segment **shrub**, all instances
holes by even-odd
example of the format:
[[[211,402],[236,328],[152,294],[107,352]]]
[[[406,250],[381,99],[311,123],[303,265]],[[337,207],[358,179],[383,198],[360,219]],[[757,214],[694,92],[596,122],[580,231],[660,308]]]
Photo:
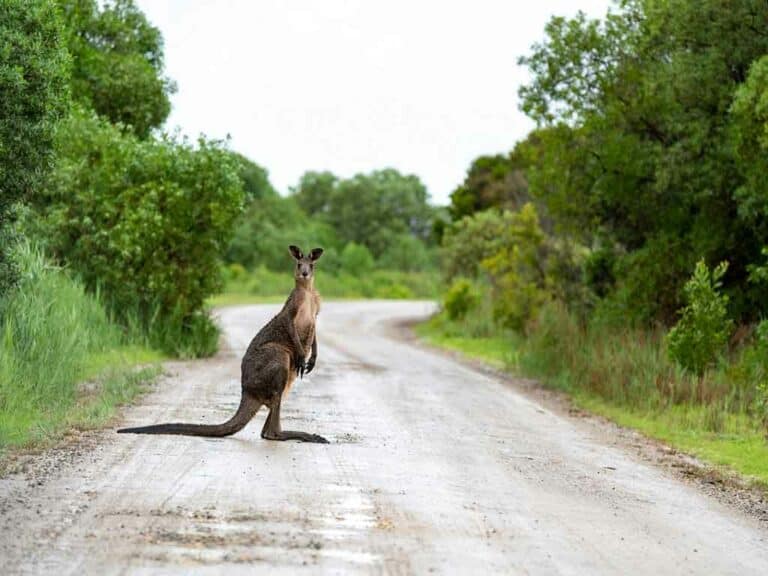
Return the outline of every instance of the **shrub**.
[[[362,245],[350,241],[344,248],[341,254],[341,268],[343,272],[353,275],[360,275],[370,272],[373,268],[375,263],[372,255],[368,248]]]
[[[243,280],[247,277],[247,272],[244,266],[236,262],[226,266],[224,270],[225,281],[230,282],[235,282]]]
[[[381,286],[375,290],[375,298],[392,299],[410,299],[414,298],[414,294],[411,289],[404,285],[399,283],[393,283],[395,284]]]
[[[502,236],[511,216],[510,212],[500,212],[496,210],[489,210],[466,216],[449,226],[444,233],[441,255],[444,275],[448,281],[458,277],[474,278],[482,276],[481,262],[490,257],[496,252],[498,239]]]
[[[48,0],[4,0],[0,12],[0,297],[13,283],[16,275],[9,251],[11,236],[9,225],[14,215],[13,204],[24,198],[28,191],[41,185],[52,164],[53,156],[53,133],[55,124],[68,107],[68,68],[69,60],[63,41],[63,32],[55,2]]]
[[[721,280],[727,269],[727,262],[722,262],[711,272],[703,260],[697,263],[691,279],[685,284],[684,291],[687,304],[682,310],[679,320],[666,337],[670,357],[682,367],[691,372],[700,375],[715,362],[727,343],[733,324],[727,314],[728,296],[719,293],[721,286]]]
[[[751,343],[743,349],[738,361],[729,366],[728,374],[728,380],[732,387],[745,389],[753,394],[754,402],[754,408],[758,418],[764,429],[768,433],[768,320],[764,320],[759,323],[754,331],[754,337]]]
[[[480,300],[480,294],[473,284],[468,279],[457,279],[449,288],[444,298],[443,305],[449,318],[454,321],[464,319],[471,310],[477,307]]]
[[[541,305],[547,298],[546,248],[544,234],[540,227],[537,213],[533,205],[528,203],[518,212],[506,213],[505,218],[506,224],[495,244],[493,254],[482,261],[481,266],[490,274],[495,317],[502,325],[520,331],[530,319],[534,317]]]
[[[227,246],[235,218],[241,210],[242,192],[235,161],[218,143],[200,139],[197,147],[170,139],[141,141],[91,114],[77,113],[62,126],[58,135],[60,161],[50,189],[37,195],[35,204],[40,214],[40,231],[52,253],[72,267],[92,290],[101,289],[120,317],[134,313],[146,327],[156,331],[164,323],[180,337],[199,338],[202,315],[204,300],[221,287],[220,258]]]
[[[422,271],[429,268],[431,264],[431,255],[423,241],[411,235],[403,234],[395,237],[379,259],[379,265],[383,268],[408,272],[413,271]]]

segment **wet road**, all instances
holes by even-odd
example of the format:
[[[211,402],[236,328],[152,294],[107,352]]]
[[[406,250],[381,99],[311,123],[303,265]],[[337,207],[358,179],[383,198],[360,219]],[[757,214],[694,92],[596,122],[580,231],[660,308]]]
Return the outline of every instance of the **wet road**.
[[[319,362],[313,374],[295,384],[283,407],[283,427],[323,434],[331,445],[267,442],[258,437],[266,411],[235,437],[218,439],[97,433],[80,448],[53,457],[39,485],[30,474],[15,474],[0,481],[0,554],[4,573],[109,574],[319,574],[493,574],[768,574],[768,539],[756,523],[598,437],[576,421],[551,412],[503,383],[443,356],[408,344],[389,327],[392,321],[429,315],[432,305],[418,302],[325,303],[319,319]],[[213,360],[169,364],[169,375],[136,406],[125,410],[121,425],[140,425],[167,421],[222,422],[236,409],[239,398],[239,359],[253,334],[279,307],[266,305],[223,309],[219,315],[230,349]]]

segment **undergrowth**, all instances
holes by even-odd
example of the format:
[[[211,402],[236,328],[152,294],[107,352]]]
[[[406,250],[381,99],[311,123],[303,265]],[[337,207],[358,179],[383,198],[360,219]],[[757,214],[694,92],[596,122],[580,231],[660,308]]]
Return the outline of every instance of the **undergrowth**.
[[[48,263],[41,252],[24,242],[16,249],[22,275],[18,286],[0,304],[0,449],[51,438],[68,425],[92,424],[100,418],[108,416],[116,405],[127,400],[139,390],[139,383],[156,374],[157,368],[136,371],[132,366],[158,361],[160,354],[149,350],[143,337],[130,333],[113,322],[98,297],[88,294],[80,283],[73,279],[64,271]],[[87,381],[91,383],[83,388],[82,383]]]

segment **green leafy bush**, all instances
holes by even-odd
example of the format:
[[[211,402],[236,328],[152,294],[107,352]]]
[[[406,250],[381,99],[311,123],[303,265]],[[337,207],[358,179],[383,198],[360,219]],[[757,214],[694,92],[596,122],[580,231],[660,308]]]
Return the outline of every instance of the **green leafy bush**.
[[[0,9],[0,297],[13,283],[16,275],[9,249],[12,243],[10,223],[14,216],[14,203],[24,199],[29,191],[41,185],[53,162],[53,133],[55,124],[68,107],[69,58],[64,45],[63,30],[55,2],[48,0],[4,0]]]
[[[386,269],[398,270],[407,272],[412,271],[423,271],[431,267],[432,262],[432,258],[430,253],[423,241],[411,235],[405,234],[401,234],[394,237],[389,245],[382,254],[378,261],[379,266]]]
[[[374,268],[375,262],[371,252],[363,245],[350,242],[344,248],[340,256],[342,272],[352,275],[361,275],[369,272]]]
[[[506,213],[506,221],[500,237],[495,241],[495,252],[480,264],[490,274],[495,317],[503,325],[519,331],[524,329],[526,323],[534,317],[541,305],[547,298],[547,271],[545,237],[540,227],[537,213],[533,204],[528,203],[518,212]]]
[[[684,290],[687,303],[683,309],[679,320],[666,337],[670,357],[687,371],[700,375],[715,362],[726,346],[733,324],[728,317],[727,307],[728,297],[719,293],[723,276],[727,269],[727,262],[722,262],[711,272],[702,259],[697,264],[691,279],[685,284]]]
[[[217,143],[200,139],[197,147],[170,139],[142,141],[90,113],[78,113],[62,125],[58,135],[59,163],[51,187],[34,198],[40,217],[39,230],[51,252],[74,269],[92,291],[100,288],[119,316],[136,315],[168,352],[195,355],[207,353],[215,346],[215,330],[201,326],[211,321],[202,312],[205,299],[221,287],[220,259],[227,246],[235,218],[241,211],[242,189],[233,157]],[[195,353],[183,341],[209,338]]]
[[[443,307],[451,320],[460,320],[466,317],[469,312],[476,308],[480,300],[480,294],[471,281],[464,279],[456,279],[445,294],[443,302]]]
[[[502,236],[511,218],[511,212],[501,212],[497,210],[487,210],[470,216],[466,216],[446,228],[443,239],[441,254],[444,275],[448,281],[458,277],[475,278],[483,276],[482,262],[496,253],[498,239]]]

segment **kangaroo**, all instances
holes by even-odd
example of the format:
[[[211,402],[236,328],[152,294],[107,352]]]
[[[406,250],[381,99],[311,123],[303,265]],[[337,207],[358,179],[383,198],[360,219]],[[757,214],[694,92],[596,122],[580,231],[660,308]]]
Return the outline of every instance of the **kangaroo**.
[[[268,406],[269,412],[261,434],[262,439],[283,441],[290,440],[318,443],[329,443],[323,436],[299,431],[282,430],[280,422],[280,406],[296,377],[302,377],[312,371],[316,363],[318,351],[315,324],[320,305],[319,295],[314,286],[314,267],[324,250],[314,247],[306,257],[298,247],[292,245],[288,248],[296,263],[294,275],[296,284],[281,311],[258,332],[251,342],[242,360],[241,367],[241,381],[242,395],[238,410],[227,422],[215,425],[172,423],[121,429],[117,433],[168,434],[219,437],[231,435],[243,429],[262,406]],[[306,353],[311,346],[311,355],[306,362]]]

